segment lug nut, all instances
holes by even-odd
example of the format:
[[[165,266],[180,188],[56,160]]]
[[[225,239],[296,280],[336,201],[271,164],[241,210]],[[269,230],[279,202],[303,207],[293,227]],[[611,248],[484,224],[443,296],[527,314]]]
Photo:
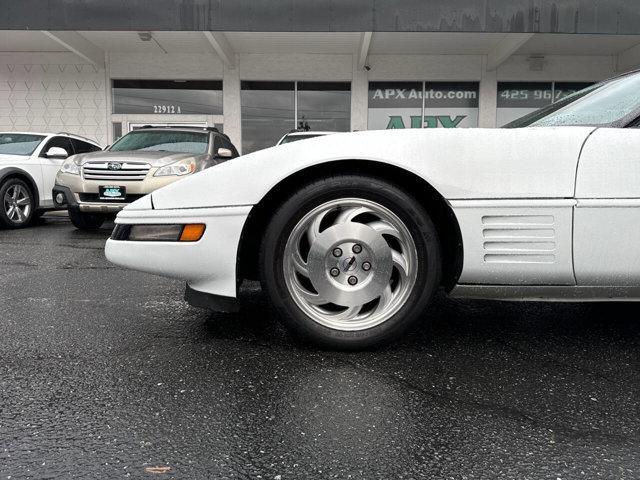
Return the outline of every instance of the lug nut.
[[[357,244],[354,244],[352,248],[353,253],[357,254],[361,253],[362,249],[361,245]]]
[[[333,255],[336,257],[341,257],[343,253],[341,248],[335,248],[333,251]]]
[[[330,275],[333,277],[337,277],[339,275],[340,271],[337,267],[334,267],[330,269]]]
[[[350,285],[356,285],[358,281],[357,277],[353,276],[350,276],[348,279],[349,286]]]
[[[365,271],[369,271],[371,268],[371,263],[369,262],[363,262],[362,267],[363,270]]]

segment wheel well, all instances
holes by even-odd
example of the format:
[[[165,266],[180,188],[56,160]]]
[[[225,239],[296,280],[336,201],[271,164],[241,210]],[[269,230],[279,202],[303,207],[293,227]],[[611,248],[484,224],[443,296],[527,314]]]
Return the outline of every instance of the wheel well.
[[[38,209],[40,205],[39,197],[39,193],[35,182],[31,176],[25,172],[17,169],[12,169],[2,175],[0,172],[0,186],[4,184],[8,180],[14,178],[20,179],[26,183],[30,187],[31,191],[34,196],[34,209]]]
[[[274,210],[290,196],[290,192],[309,182],[327,176],[346,174],[366,174],[391,182],[411,194],[420,202],[430,215],[437,229],[443,256],[443,286],[448,290],[454,287],[462,269],[463,249],[461,232],[456,218],[449,204],[428,182],[414,174],[396,166],[373,161],[355,160],[343,160],[313,166],[297,172],[278,183],[251,211],[243,229],[238,252],[237,279],[258,279],[258,267],[260,243]]]

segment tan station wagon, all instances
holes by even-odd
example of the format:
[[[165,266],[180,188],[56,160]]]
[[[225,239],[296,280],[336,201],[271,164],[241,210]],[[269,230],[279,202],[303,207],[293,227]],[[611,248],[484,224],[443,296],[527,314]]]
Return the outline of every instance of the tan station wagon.
[[[56,207],[67,207],[71,221],[79,229],[98,229],[108,217],[112,217],[129,203],[163,186],[227,160],[238,156],[238,152],[227,136],[212,127],[146,127],[129,132],[104,151],[75,155],[65,161],[58,172],[53,190],[53,197]]]

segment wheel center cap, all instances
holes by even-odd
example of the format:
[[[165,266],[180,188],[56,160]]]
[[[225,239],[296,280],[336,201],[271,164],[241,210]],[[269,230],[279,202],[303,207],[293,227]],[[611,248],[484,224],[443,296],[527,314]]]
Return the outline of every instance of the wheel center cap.
[[[388,284],[391,277],[393,263],[391,250],[385,239],[374,229],[366,225],[354,222],[331,226],[318,235],[311,246],[307,261],[309,273],[309,278],[314,287],[321,296],[330,302],[344,306],[355,306],[362,305],[379,297]],[[340,248],[345,252],[348,244],[358,244],[362,246],[362,252],[357,255],[348,255],[341,258],[336,258],[333,253],[335,248]],[[362,267],[362,262],[369,262],[376,266],[375,269],[364,271]],[[338,266],[341,272],[335,277],[330,274],[331,269]],[[349,276],[354,276],[358,279],[355,284],[349,282]]]
[[[345,272],[354,271],[357,267],[358,266],[357,261],[355,257],[346,257],[342,262],[342,270]]]

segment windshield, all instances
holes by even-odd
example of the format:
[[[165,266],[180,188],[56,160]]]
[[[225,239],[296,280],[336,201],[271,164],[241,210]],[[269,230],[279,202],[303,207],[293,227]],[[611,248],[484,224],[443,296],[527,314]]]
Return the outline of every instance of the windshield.
[[[113,144],[109,151],[162,151],[178,153],[205,154],[208,150],[209,133],[203,132],[171,131],[154,131],[146,130],[144,131],[134,131],[129,133]]]
[[[628,75],[589,87],[573,94],[553,104],[531,113],[506,125],[505,128],[515,128],[531,126],[604,126],[614,124],[640,108],[640,75]]]
[[[310,134],[306,135],[289,135],[284,137],[280,143],[280,144],[284,144],[306,139],[312,138],[320,136],[319,134]]]
[[[28,156],[32,154],[45,137],[40,135],[26,134],[2,133],[0,136],[0,154],[21,155]]]

